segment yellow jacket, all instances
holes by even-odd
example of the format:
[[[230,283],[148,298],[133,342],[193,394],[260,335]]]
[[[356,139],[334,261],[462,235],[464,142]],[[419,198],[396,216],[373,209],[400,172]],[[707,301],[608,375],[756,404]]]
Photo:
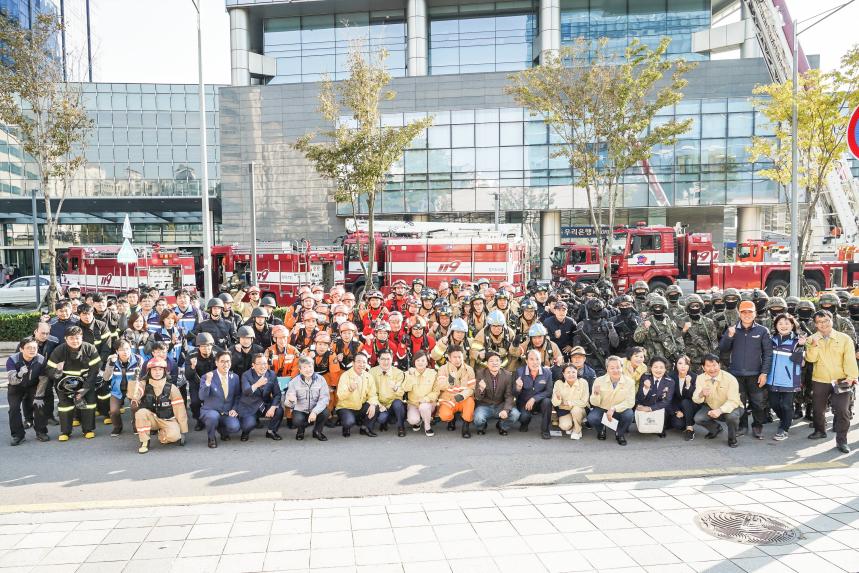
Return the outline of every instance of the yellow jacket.
[[[394,400],[402,400],[405,392],[405,372],[392,366],[385,374],[379,365],[370,369],[370,374],[375,384],[377,396],[380,405],[389,408]]]
[[[634,407],[635,401],[635,382],[629,377],[622,375],[616,387],[613,387],[608,374],[595,378],[593,385],[593,390],[590,397],[590,402],[593,406],[608,410],[614,408],[614,411],[619,413]]]
[[[807,362],[814,364],[812,378],[814,382],[829,384],[834,381],[844,379],[856,379],[859,375],[859,369],[856,361],[854,344],[849,335],[833,330],[828,338],[822,338],[818,332],[811,336],[806,344],[806,351],[805,358]],[[812,345],[811,340],[817,340],[817,345]]]
[[[337,387],[337,409],[342,409],[359,410],[365,402],[366,403],[378,405],[376,386],[370,375],[369,371],[365,370],[360,376],[355,372],[354,368],[351,368],[341,375]],[[356,390],[349,390],[350,384],[356,384]]]
[[[722,370],[713,383],[710,376],[703,373],[698,375],[696,382],[696,389],[692,396],[693,402],[698,404],[705,403],[711,409],[719,409],[724,413],[730,413],[742,404],[739,392],[739,387],[737,379],[732,375],[726,371]],[[705,398],[701,393],[706,387],[711,389],[710,395]]]
[[[474,370],[468,365],[464,363],[457,369],[449,362],[438,370],[437,379],[437,387],[440,401],[454,401],[455,395],[462,395],[463,398],[473,397],[476,380],[476,376]]]
[[[408,394],[408,404],[418,406],[423,401],[435,404],[438,399],[438,392],[436,389],[436,380],[437,374],[435,370],[428,368],[420,375],[414,370],[410,370],[405,377],[404,389]]]
[[[623,375],[630,378],[634,381],[636,392],[637,392],[641,376],[647,372],[647,366],[643,363],[634,369],[630,360],[624,357],[623,362],[622,371]]]
[[[588,394],[589,390],[587,381],[582,378],[578,378],[572,386],[565,380],[556,381],[553,388],[552,399],[553,406],[558,407],[565,410],[569,410],[574,407],[587,407],[589,399]]]

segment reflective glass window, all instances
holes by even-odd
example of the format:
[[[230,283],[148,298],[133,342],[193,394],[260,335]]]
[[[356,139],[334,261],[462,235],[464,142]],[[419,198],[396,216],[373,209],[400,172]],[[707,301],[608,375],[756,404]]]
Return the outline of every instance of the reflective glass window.
[[[473,147],[475,142],[474,133],[474,124],[468,124],[466,125],[455,125],[451,126],[452,140],[452,147],[456,148]]]

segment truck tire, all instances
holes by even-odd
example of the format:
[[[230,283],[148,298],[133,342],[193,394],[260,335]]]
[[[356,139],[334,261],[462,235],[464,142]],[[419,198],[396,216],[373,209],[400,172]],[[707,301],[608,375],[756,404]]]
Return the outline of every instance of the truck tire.
[[[658,294],[664,297],[665,292],[669,285],[669,283],[663,280],[659,279],[653,279],[649,284],[650,292]]]
[[[790,286],[787,280],[780,279],[773,279],[766,284],[765,291],[770,297],[785,297],[789,296]]]
[[[818,292],[822,291],[823,287],[815,279],[810,279],[804,278],[800,288],[802,296],[809,297],[816,297]]]

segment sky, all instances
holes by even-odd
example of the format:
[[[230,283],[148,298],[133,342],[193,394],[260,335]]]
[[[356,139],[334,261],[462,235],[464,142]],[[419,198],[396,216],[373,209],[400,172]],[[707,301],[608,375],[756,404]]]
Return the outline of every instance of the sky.
[[[196,11],[191,0],[91,0],[91,24],[93,39],[93,80],[105,82],[197,83],[198,77]],[[822,69],[829,70],[837,67],[841,56],[858,41],[854,26],[859,19],[859,0],[800,36],[806,55],[820,54]],[[229,22],[224,0],[199,0],[202,4],[204,79],[205,83],[230,84]],[[69,35],[69,50],[85,54],[85,35],[84,0],[66,0]],[[847,0],[789,0],[792,16],[802,21]]]

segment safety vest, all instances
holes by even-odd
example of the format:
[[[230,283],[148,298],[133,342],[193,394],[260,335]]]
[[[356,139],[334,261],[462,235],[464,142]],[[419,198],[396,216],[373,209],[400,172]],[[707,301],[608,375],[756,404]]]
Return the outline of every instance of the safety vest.
[[[143,396],[140,402],[140,408],[148,410],[154,413],[159,419],[168,420],[175,417],[171,396],[173,384],[166,381],[160,394],[157,397],[153,386],[147,382]]]

